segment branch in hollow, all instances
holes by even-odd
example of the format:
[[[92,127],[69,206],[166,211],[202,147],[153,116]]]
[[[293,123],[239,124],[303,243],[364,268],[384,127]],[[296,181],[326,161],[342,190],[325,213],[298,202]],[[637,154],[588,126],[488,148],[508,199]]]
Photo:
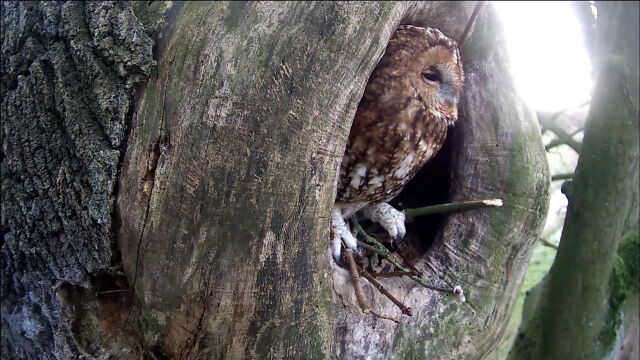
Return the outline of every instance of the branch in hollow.
[[[409,260],[400,250],[401,249],[397,249],[397,252],[396,252],[402,260],[407,266],[407,267],[417,275],[421,275],[421,273]]]
[[[365,297],[364,292],[360,283],[360,279],[354,259],[352,253],[350,249],[344,246],[345,250],[345,254],[348,260],[349,266],[349,270],[356,298],[361,309],[364,313],[368,313],[371,309],[370,305],[367,301]]]
[[[358,237],[356,236],[361,233],[370,244],[367,244],[360,241],[357,242],[360,247],[367,249],[376,253],[386,259],[390,262],[395,266],[403,271],[410,272],[396,260],[391,252],[382,244],[376,239],[367,234],[356,219],[352,220],[355,233],[354,236]]]
[[[353,221],[354,227],[356,232],[355,237],[358,233],[362,233],[368,241],[375,245],[370,245],[357,240],[358,246],[375,252],[382,256],[402,271],[405,272],[413,273],[403,266],[393,258],[392,254],[379,242],[374,238],[368,235],[360,225],[354,218]],[[408,275],[410,278],[426,288],[437,291],[456,295],[457,300],[464,302],[465,300],[463,289],[459,286],[455,286],[454,288],[444,288],[428,284],[425,280],[418,276],[412,275]]]
[[[463,211],[480,208],[489,207],[501,207],[503,203],[502,199],[489,199],[487,200],[475,200],[443,204],[435,205],[412,209],[405,209],[404,211],[405,217],[410,218],[441,213],[445,213]]]
[[[412,312],[411,308],[406,306],[399,300],[392,295],[389,291],[385,289],[383,285],[379,283],[376,279],[363,269],[356,265],[358,270],[359,270],[359,274],[363,275],[377,290],[391,300],[394,304],[400,308],[403,314],[410,316],[412,316]]]
[[[368,273],[372,276],[376,278],[387,278],[396,277],[409,276],[413,274],[411,272],[399,271],[393,271],[391,272],[374,272]]]
[[[379,318],[393,321],[400,324],[400,321],[392,317],[381,314],[371,308],[365,297],[364,292],[360,283],[360,278],[358,274],[358,268],[353,257],[351,250],[345,246],[345,251],[349,264],[349,270],[351,275],[352,283],[357,300],[359,305],[361,309],[364,313],[370,313]]]

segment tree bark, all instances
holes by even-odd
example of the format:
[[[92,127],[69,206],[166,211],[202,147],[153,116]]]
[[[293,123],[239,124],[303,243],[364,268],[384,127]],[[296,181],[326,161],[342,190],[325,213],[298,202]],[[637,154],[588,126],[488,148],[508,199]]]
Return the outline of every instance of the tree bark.
[[[639,84],[638,14],[639,10],[637,1],[598,5],[598,30],[602,39],[607,39],[607,44],[597,48],[607,51],[600,56],[603,61],[586,125],[581,155],[568,194],[569,206],[558,252],[552,267],[544,280],[527,298],[520,332],[510,355],[510,359],[610,359],[638,317],[638,266],[640,247],[638,236],[639,139],[640,133],[638,89]]]
[[[116,187],[105,187],[107,196],[118,196],[114,211],[106,200],[102,209],[113,216],[106,230],[89,243],[108,242],[112,226],[117,246],[105,246],[97,250],[80,246],[88,239],[64,229],[60,232],[74,249],[49,246],[60,255],[40,259],[47,280],[34,280],[32,271],[18,260],[42,244],[16,240],[28,212],[17,211],[4,222],[2,256],[14,267],[3,267],[3,292],[14,298],[13,306],[3,306],[3,326],[14,335],[3,339],[3,347],[27,358],[35,337],[21,338],[24,324],[44,324],[55,331],[36,332],[41,349],[60,359],[66,354],[99,356],[109,353],[121,358],[169,356],[173,358],[425,358],[434,359],[483,358],[499,340],[520,286],[531,247],[538,235],[546,211],[549,179],[541,138],[534,113],[519,100],[508,72],[495,14],[487,7],[463,52],[466,80],[458,124],[452,134],[448,200],[503,198],[506,206],[498,209],[479,209],[446,217],[431,248],[414,263],[434,285],[459,284],[465,287],[468,303],[464,304],[401,279],[381,279],[382,284],[415,311],[399,325],[360,313],[346,269],[336,267],[329,253],[329,214],[335,194],[336,176],[352,119],[368,78],[394,29],[401,23],[436,27],[454,38],[460,37],[475,3],[377,3],[198,3],[132,2],[138,20],[155,40],[154,57],[158,64],[125,116],[130,126]],[[16,163],[25,162],[18,154],[27,145],[15,139],[35,137],[16,125],[3,135],[3,167],[19,174]],[[55,301],[51,288],[60,277],[52,270],[57,258],[79,258],[90,278],[65,276]],[[5,186],[3,170],[3,197],[29,210],[43,195],[18,200],[20,180]],[[400,311],[365,282],[365,293],[378,311],[400,317]],[[62,327],[60,318],[48,317],[54,312],[70,312],[71,326]],[[94,250],[105,259],[97,267],[82,258]],[[73,339],[77,345],[63,353],[54,345],[62,339]],[[7,104],[17,89],[8,89],[2,101]],[[19,6],[13,16],[17,19],[29,15]],[[62,130],[73,116],[61,114]],[[120,259],[127,281],[125,285],[117,267]],[[20,72],[15,68],[3,68],[3,76]],[[10,122],[33,118],[7,115]],[[28,294],[40,282],[39,297]],[[80,136],[89,145],[100,141]],[[68,206],[85,204],[81,197]],[[128,14],[130,5],[118,4]],[[42,13],[46,4],[34,6]],[[36,178],[37,170],[25,178]]]
[[[116,250],[112,216],[117,168],[126,140],[126,121],[132,87],[149,74],[153,65],[151,40],[129,6],[123,3],[38,2],[1,2],[2,39],[1,84],[2,152],[1,158],[2,188],[2,308],[2,354],[14,358],[72,358],[99,350],[98,332],[75,333],[71,330],[81,325],[82,321],[69,321],[76,313],[91,309],[88,299],[96,296],[85,289],[91,284],[100,290],[101,279],[118,280],[109,269],[120,260]],[[106,304],[98,310],[102,317],[110,304]]]

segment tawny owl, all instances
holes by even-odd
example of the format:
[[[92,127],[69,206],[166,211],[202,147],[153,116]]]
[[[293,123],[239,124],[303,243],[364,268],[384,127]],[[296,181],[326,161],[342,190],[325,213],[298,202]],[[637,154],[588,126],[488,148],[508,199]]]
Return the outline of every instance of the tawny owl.
[[[400,193],[405,184],[437,153],[444,143],[448,127],[457,120],[457,104],[464,77],[460,56],[456,43],[438,30],[407,25],[402,25],[393,34],[382,58],[371,75],[356,113],[341,166],[336,199],[332,215],[332,254],[339,261],[342,241],[348,247],[355,250],[357,245],[355,240],[344,220],[358,211],[365,217],[381,225],[393,239],[405,236],[404,214],[385,203]]]

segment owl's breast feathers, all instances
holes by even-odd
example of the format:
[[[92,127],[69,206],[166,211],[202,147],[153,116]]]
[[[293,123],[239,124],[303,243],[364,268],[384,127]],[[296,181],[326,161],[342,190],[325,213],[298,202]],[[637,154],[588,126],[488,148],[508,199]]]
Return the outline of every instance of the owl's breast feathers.
[[[447,130],[447,123],[436,114],[432,114],[407,86],[395,86],[374,82],[369,84],[364,97],[359,106],[354,120],[341,166],[336,199],[336,203],[348,203],[359,202],[370,203],[385,202],[395,197],[424,164],[436,154],[444,142]],[[385,92],[380,94],[379,89]]]

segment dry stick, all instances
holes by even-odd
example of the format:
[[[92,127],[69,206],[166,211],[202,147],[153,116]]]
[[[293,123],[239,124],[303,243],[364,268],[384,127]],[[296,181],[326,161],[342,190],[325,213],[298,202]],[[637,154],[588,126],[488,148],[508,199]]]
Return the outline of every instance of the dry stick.
[[[412,312],[411,308],[406,306],[399,300],[392,295],[389,291],[385,289],[383,285],[379,283],[376,279],[363,269],[359,266],[356,265],[359,272],[359,274],[363,275],[373,286],[377,288],[379,292],[380,292],[388,298],[397,306],[401,309],[402,313],[409,316],[412,316]]]
[[[563,145],[565,145],[570,146],[563,140],[558,138],[549,142],[546,146],[545,144],[545,149],[547,152],[554,148]]]
[[[568,180],[572,179],[574,175],[574,173],[560,173],[562,174],[557,174],[552,176],[551,180],[553,181]]]
[[[459,42],[459,47],[461,50],[464,46],[467,37],[473,24],[481,9],[484,4],[484,1],[478,1],[475,6],[474,10],[469,19]]]
[[[410,269],[412,271],[417,275],[421,275],[421,273],[408,259],[400,250],[401,249],[397,249],[397,253],[402,260]]]
[[[367,234],[361,226],[357,220],[353,219],[354,228],[355,232],[354,237],[361,233],[369,243],[373,244],[373,246],[367,244],[357,240],[358,245],[364,248],[372,251],[377,253],[386,259],[394,265],[404,271],[409,271],[404,268],[393,256],[391,252],[375,238]]]
[[[358,246],[375,252],[382,256],[402,271],[405,272],[413,273],[400,264],[393,258],[391,253],[376,239],[367,234],[356,219],[352,219],[354,225],[355,235],[356,237],[358,233],[362,233],[367,241],[371,242],[374,246],[362,242],[358,240],[357,241]],[[455,286],[453,289],[449,288],[444,288],[428,284],[425,280],[418,276],[410,275],[407,276],[426,288],[437,291],[455,295],[458,300],[465,303],[465,299],[463,289],[459,286]],[[484,206],[488,206],[486,202],[499,203],[499,205],[490,205],[493,206],[502,206],[502,200],[498,199],[492,200],[484,200],[480,202],[485,202]],[[447,206],[452,204],[443,204]]]
[[[563,144],[568,145],[578,153],[580,153],[581,143],[574,139],[573,137],[576,133],[571,134],[567,132],[554,121],[561,115],[569,110],[582,107],[590,104],[590,100],[576,107],[564,109],[548,115],[547,114],[537,113],[538,120],[541,126],[555,133],[558,137],[560,141],[553,141],[545,146],[545,150],[549,150],[554,147]]]
[[[396,324],[400,324],[401,323],[400,320],[397,319],[390,316],[383,315],[372,309],[369,312],[379,318],[389,320],[395,322]]]
[[[485,200],[475,200],[458,202],[441,204],[411,209],[405,209],[404,212],[406,218],[413,218],[432,214],[456,212],[487,207],[501,207],[504,202],[500,199],[487,199]]]
[[[345,247],[346,255],[350,266],[349,268],[354,289],[355,294],[359,305],[361,309],[364,313],[370,313],[379,318],[393,321],[399,325],[400,321],[392,317],[381,314],[371,308],[370,304],[366,300],[362,287],[360,283],[360,278],[358,274],[358,270],[352,254],[351,250]]]
[[[550,242],[543,238],[539,238],[539,241],[545,246],[552,248],[556,250],[558,250],[558,246]]]
[[[409,276],[413,274],[410,272],[396,271],[392,271],[394,272],[374,272],[368,273],[372,276],[376,278],[387,278],[396,277]]]
[[[363,290],[360,283],[360,279],[352,253],[350,249],[346,248],[345,250],[346,256],[348,260],[352,283],[356,297],[356,298],[361,309],[364,313],[368,313],[371,309],[371,307],[366,300]]]
[[[119,290],[115,290],[101,291],[97,293],[100,294],[106,294],[111,293],[124,292],[128,292],[131,290],[127,289],[117,289]]]

